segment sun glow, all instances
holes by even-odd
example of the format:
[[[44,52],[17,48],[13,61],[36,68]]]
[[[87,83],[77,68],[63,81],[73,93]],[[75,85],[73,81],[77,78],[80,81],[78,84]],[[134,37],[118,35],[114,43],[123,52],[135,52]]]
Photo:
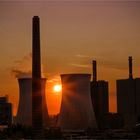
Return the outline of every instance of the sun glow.
[[[62,90],[62,86],[60,85],[55,85],[53,89],[55,92],[60,92]]]

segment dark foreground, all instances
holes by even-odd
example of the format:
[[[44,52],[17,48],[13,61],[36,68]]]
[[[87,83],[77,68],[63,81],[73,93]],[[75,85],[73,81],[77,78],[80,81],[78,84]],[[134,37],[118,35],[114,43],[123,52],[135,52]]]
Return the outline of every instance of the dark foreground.
[[[88,129],[85,131],[67,131],[63,132],[58,128],[53,128],[45,129],[43,132],[43,136],[34,137],[32,133],[32,129],[30,127],[26,127],[19,125],[12,125],[14,126],[9,126],[9,127],[4,129],[0,131],[0,139],[63,139],[61,140],[65,139],[69,140],[70,139],[78,139],[76,140],[82,139],[86,140],[87,139],[123,139],[140,139],[140,128],[126,129],[114,129],[96,130]]]

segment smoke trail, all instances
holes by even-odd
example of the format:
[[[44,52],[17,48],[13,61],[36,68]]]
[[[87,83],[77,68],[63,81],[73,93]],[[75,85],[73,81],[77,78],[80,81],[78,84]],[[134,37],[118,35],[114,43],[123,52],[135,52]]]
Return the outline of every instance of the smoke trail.
[[[11,68],[11,72],[14,77],[19,78],[31,78],[32,74],[32,64],[31,66],[32,58],[32,54],[30,53],[25,56],[20,60],[15,61],[14,63],[15,63],[13,67]]]
[[[18,60],[14,62],[14,66],[11,68],[11,72],[14,77],[19,78],[31,78],[32,76],[32,53],[30,53],[25,56],[20,60]],[[43,67],[44,67],[42,63],[41,66],[41,73],[42,77],[45,77],[45,72],[44,74]]]
[[[14,62],[14,65],[11,69],[11,73],[14,77],[19,78],[31,78],[32,76],[32,53],[30,53],[26,55],[20,60],[18,60]],[[42,77],[45,77],[45,74],[43,70],[43,66],[41,63],[41,71]]]
[[[31,72],[23,72],[19,70],[14,69],[13,68],[12,73],[16,78],[31,78],[31,74],[32,76]]]

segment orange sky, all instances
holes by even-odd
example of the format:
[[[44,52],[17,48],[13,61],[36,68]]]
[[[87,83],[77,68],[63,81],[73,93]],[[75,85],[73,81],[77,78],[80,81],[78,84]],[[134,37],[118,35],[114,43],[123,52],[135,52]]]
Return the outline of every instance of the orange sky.
[[[40,18],[41,24],[41,41],[42,63],[43,75],[48,78],[46,94],[48,109],[50,114],[58,113],[61,100],[61,96],[57,92],[57,94],[52,91],[53,85],[56,83],[60,83],[60,79],[59,75],[63,73],[92,73],[92,68],[91,63],[92,59],[96,59],[98,64],[98,80],[105,80],[109,81],[110,105],[110,111],[116,111],[116,92],[115,83],[116,79],[128,78],[127,60],[129,55],[132,55],[134,59],[134,77],[140,77],[140,57],[139,53],[140,39],[140,2],[118,2],[112,1],[114,2],[96,2],[91,0],[89,1],[61,1],[60,0],[52,1],[47,0],[41,1],[28,1],[22,0],[18,1],[14,0],[0,0],[0,45],[1,49],[0,54],[0,95],[8,95],[10,100],[13,104],[14,115],[16,114],[18,103],[19,94],[18,91],[18,83],[12,70],[19,69],[17,70],[22,70],[27,73],[30,73],[31,69],[31,59],[30,55],[32,46],[32,17],[37,14]]]

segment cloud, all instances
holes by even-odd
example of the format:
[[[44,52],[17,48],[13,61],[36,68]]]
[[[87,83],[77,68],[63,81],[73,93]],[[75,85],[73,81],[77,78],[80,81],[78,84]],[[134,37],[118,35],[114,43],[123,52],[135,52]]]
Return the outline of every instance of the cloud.
[[[52,79],[46,81],[50,83],[61,81],[59,79],[54,78]]]
[[[89,68],[90,66],[90,65],[78,64],[73,63],[69,64],[75,67],[84,68]]]
[[[114,61],[109,60],[111,61],[107,60],[102,60],[104,61],[99,60],[96,62],[99,62],[99,65],[103,66],[103,67],[115,69],[120,70],[126,70],[128,68],[127,63],[123,62],[119,62],[114,60]]]
[[[60,76],[56,75],[51,75],[47,81],[49,83],[60,83],[61,79],[60,80]]]
[[[81,54],[77,54],[74,56],[81,58],[90,58],[90,56],[85,55]]]

